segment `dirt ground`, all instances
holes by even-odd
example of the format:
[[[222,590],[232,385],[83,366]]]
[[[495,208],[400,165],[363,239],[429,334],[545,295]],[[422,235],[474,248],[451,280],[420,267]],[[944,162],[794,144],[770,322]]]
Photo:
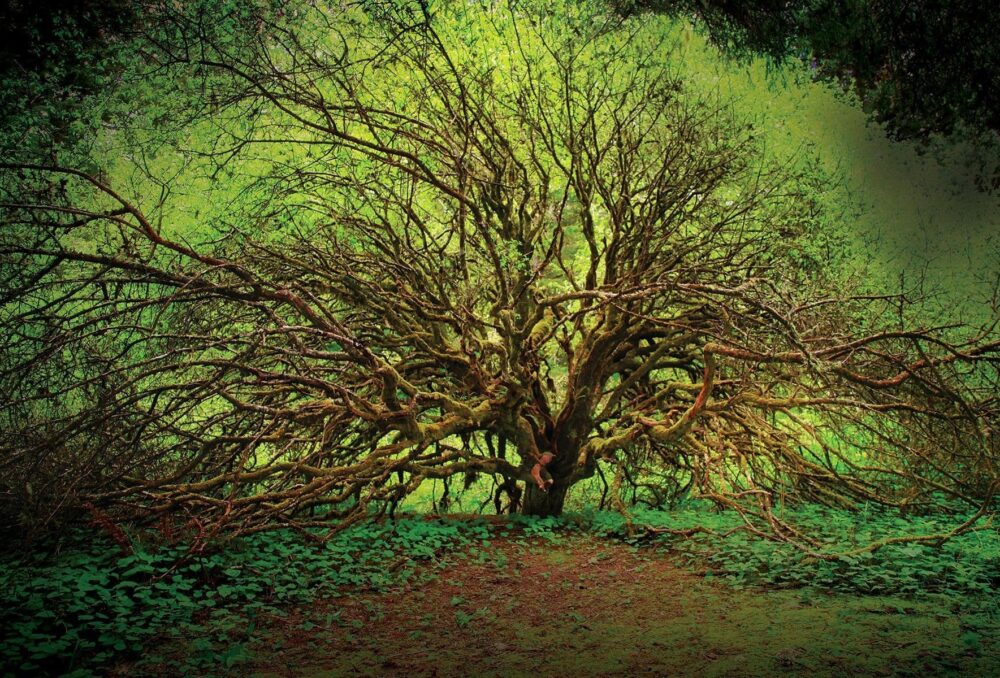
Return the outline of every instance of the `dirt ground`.
[[[240,665],[237,674],[266,677],[405,676],[499,676],[857,676],[1000,675],[1000,648],[983,644],[969,648],[959,618],[940,601],[811,594],[800,591],[735,590],[680,564],[668,554],[585,537],[497,541],[470,557],[428,567],[434,576],[413,578],[421,582],[388,592],[353,592],[292,611],[287,617],[262,619],[248,662]]]

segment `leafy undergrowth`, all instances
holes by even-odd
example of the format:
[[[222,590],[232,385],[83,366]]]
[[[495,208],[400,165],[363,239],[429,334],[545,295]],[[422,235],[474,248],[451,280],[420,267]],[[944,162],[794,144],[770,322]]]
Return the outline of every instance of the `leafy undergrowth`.
[[[759,539],[742,530],[724,538],[700,532],[681,539],[665,533],[657,540],[690,561],[708,563],[716,574],[723,575],[730,586],[807,587],[861,595],[942,593],[973,597],[1000,589],[1000,534],[995,528],[966,533],[943,543],[940,547],[911,543],[889,544],[873,552],[817,561],[790,545]],[[824,553],[847,553],[887,537],[929,535],[947,533],[963,518],[952,515],[904,516],[896,512],[869,509],[853,513],[814,505],[797,508],[786,517],[804,532],[824,543]],[[741,524],[734,513],[696,505],[673,511],[638,511],[632,516],[636,524],[682,531],[698,526],[722,535]],[[599,513],[588,516],[587,525],[596,534],[625,536],[624,518],[614,513]]]
[[[623,604],[649,610],[645,624],[667,636],[674,619],[689,623],[687,608],[717,611],[739,600],[739,609],[711,622],[719,648],[734,618],[771,620],[777,608],[798,619],[803,604],[834,610],[863,630],[871,608],[900,628],[912,626],[914,613],[924,619],[913,633],[948,620],[955,645],[933,656],[935,671],[989,660],[1000,634],[996,590],[1000,584],[1000,539],[995,529],[969,533],[938,548],[908,545],[888,546],[871,554],[829,562],[810,560],[788,546],[754,539],[739,531],[725,538],[704,533],[684,540],[668,535],[637,541],[617,514],[599,512],[556,519],[462,520],[414,517],[353,527],[321,546],[292,533],[270,533],[244,538],[211,552],[191,555],[181,546],[140,547],[127,557],[103,542],[64,548],[59,554],[4,560],[0,581],[0,657],[6,674],[87,675],[115,672],[130,675],[228,674],[282,665],[284,653],[306,652],[315,661],[296,660],[322,676],[354,671],[343,661],[362,661],[374,675],[394,672],[383,651],[369,646],[381,625],[389,628],[381,642],[405,658],[408,645],[421,648],[445,626],[453,634],[489,633],[511,660],[497,671],[538,672],[532,634],[519,629],[541,625],[545,647],[556,641],[550,634],[592,635],[599,626],[611,640],[638,629],[635,614],[613,623]],[[955,518],[915,518],[874,511],[850,514],[809,507],[798,511],[794,520],[835,547],[848,548],[891,534],[927,534],[947,530]],[[736,524],[734,516],[694,505],[671,512],[636,512],[635,523],[680,530],[699,525],[722,533]],[[667,620],[660,608],[683,580],[683,595],[701,592]],[[795,665],[809,666],[807,650],[797,655],[790,646]],[[457,676],[470,657],[452,656]],[[406,601],[410,607],[385,608],[389,600]],[[608,656],[608,647],[580,650]],[[570,600],[586,604],[578,610],[566,610]],[[639,572],[652,572],[638,589]],[[678,653],[679,667],[691,658]],[[538,656],[552,653],[540,645]]]
[[[182,670],[192,671],[209,666],[232,667],[246,657],[241,644],[231,642],[234,634],[251,637],[260,614],[281,615],[288,609],[347,587],[382,590],[414,576],[416,564],[438,554],[489,541],[487,523],[413,519],[384,524],[366,524],[347,530],[320,547],[297,534],[274,532],[249,536],[211,553],[189,554],[184,546],[166,546],[148,550],[137,545],[133,554],[122,556],[114,545],[100,543],[66,550],[58,555],[38,555],[28,560],[4,562],[0,582],[0,658],[6,671],[86,676],[121,657],[143,653],[150,638],[166,631],[201,638]]]

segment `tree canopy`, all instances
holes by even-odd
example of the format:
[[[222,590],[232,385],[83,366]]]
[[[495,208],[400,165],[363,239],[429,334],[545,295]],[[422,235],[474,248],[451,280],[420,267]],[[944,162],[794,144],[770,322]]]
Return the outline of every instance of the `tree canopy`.
[[[970,328],[930,323],[913,312],[913,293],[872,293],[840,274],[825,223],[838,217],[820,199],[829,179],[807,162],[780,162],[766,155],[752,125],[735,118],[725,103],[688,89],[669,68],[666,18],[622,17],[599,4],[573,2],[474,4],[444,1],[432,3],[300,3],[220,14],[200,6],[163,6],[142,48],[143,68],[185,88],[199,104],[176,114],[210,122],[217,134],[198,155],[214,180],[239,184],[239,199],[207,224],[179,224],[168,189],[128,197],[102,172],[14,159],[4,164],[0,245],[3,287],[0,400],[4,500],[28,513],[74,501],[142,517],[183,514],[214,530],[252,531],[280,525],[342,527],[373,512],[390,511],[428,479],[490,479],[495,510],[558,514],[571,487],[588,477],[608,475],[612,502],[629,486],[653,504],[693,493],[741,511],[750,530],[809,543],[771,509],[799,497],[842,506],[860,500],[916,507],[941,494],[977,505],[992,496],[996,479],[999,340],[994,327]]]

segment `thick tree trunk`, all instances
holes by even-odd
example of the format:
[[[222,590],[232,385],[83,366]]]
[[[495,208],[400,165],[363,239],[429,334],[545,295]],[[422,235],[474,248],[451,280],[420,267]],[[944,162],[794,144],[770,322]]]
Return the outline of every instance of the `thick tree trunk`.
[[[556,516],[561,514],[569,487],[568,483],[558,481],[546,492],[541,490],[535,485],[527,482],[520,513],[525,515],[544,516]]]

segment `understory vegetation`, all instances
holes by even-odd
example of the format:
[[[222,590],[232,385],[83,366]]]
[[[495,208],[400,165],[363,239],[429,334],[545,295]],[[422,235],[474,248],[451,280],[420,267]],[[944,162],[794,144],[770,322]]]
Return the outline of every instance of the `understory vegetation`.
[[[256,649],[278,642],[263,620],[283,617],[318,600],[348,598],[368,592],[399,591],[449,577],[466,563],[488,564],[501,571],[509,568],[508,557],[494,549],[498,541],[544,548],[579,537],[622,543],[639,552],[677,559],[728,588],[760,590],[793,589],[805,596],[838,593],[886,601],[901,616],[913,602],[930,601],[945,615],[962,615],[962,640],[973,651],[1000,641],[1000,540],[995,529],[969,533],[938,546],[900,544],[826,561],[809,558],[785,543],[761,540],[739,530],[736,516],[694,503],[670,511],[638,510],[631,517],[642,529],[630,529],[620,513],[603,511],[544,518],[514,516],[509,518],[416,516],[352,526],[324,544],[314,544],[298,533],[282,531],[250,536],[193,553],[185,544],[164,542],[163,535],[128,535],[122,544],[87,532],[66,537],[53,552],[3,560],[0,626],[4,640],[0,645],[5,671],[88,676],[123,667],[181,673],[238,673],[242,666],[253,666]],[[808,506],[790,511],[789,518],[844,553],[889,536],[935,534],[953,526],[949,516],[914,517],[872,507],[859,513]],[[301,630],[319,633],[332,626],[347,626],[362,634],[366,625],[341,619],[336,601],[323,618],[301,621]],[[477,612],[460,609],[458,600],[454,610],[441,612],[441,624],[474,625]],[[181,658],[168,654],[170,639],[188,642],[194,651]],[[581,576],[596,565],[590,561],[578,569]]]

